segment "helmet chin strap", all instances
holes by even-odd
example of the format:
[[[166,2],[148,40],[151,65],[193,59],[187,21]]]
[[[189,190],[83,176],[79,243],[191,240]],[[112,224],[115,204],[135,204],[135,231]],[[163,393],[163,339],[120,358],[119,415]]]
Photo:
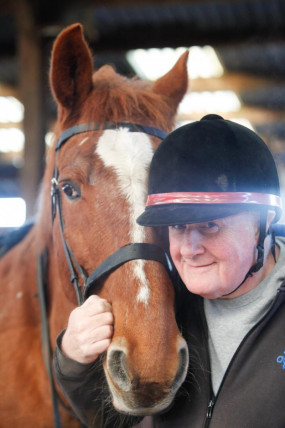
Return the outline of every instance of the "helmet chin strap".
[[[260,215],[260,229],[258,242],[256,247],[257,251],[257,256],[256,263],[250,268],[242,282],[232,291],[229,293],[223,295],[223,297],[228,296],[232,294],[242,286],[248,278],[253,276],[253,274],[261,269],[263,265],[264,261],[264,243],[266,236],[266,235],[270,233],[270,231],[266,232],[267,215],[267,211],[263,211]],[[274,258],[275,260],[275,242],[274,235],[272,232],[272,238],[273,242],[271,247]]]

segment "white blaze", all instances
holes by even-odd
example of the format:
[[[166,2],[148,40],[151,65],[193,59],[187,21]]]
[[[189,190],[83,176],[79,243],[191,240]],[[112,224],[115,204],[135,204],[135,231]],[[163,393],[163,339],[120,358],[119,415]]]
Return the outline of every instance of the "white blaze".
[[[126,128],[121,128],[118,130],[105,130],[98,141],[96,151],[106,167],[112,167],[116,173],[119,185],[120,193],[125,197],[129,204],[130,210],[130,236],[131,242],[144,242],[145,236],[144,228],[140,226],[136,223],[136,219],[143,211],[145,207],[146,192],[145,188],[148,168],[153,155],[153,151],[151,141],[149,136],[143,133],[135,133],[131,132]],[[139,279],[141,285],[137,297],[138,300],[146,304],[149,298],[149,285],[145,274],[144,267],[145,262],[141,259],[133,262],[135,276]]]

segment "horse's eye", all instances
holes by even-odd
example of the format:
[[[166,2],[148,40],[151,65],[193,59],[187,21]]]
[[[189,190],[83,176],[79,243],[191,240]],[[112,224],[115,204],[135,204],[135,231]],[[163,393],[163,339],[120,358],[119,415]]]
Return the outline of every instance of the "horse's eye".
[[[68,198],[72,200],[76,199],[80,197],[80,193],[79,192],[72,184],[68,183],[67,183],[63,185],[62,188],[63,191]]]

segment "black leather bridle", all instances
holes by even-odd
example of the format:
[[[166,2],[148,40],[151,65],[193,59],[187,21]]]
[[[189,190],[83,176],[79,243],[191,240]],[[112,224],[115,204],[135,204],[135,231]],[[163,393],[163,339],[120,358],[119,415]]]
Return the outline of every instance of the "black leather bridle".
[[[55,146],[56,151],[53,175],[51,182],[52,220],[54,221],[57,211],[59,216],[59,223],[61,236],[67,262],[70,273],[70,280],[75,290],[77,298],[78,306],[82,304],[94,290],[94,287],[100,278],[111,273],[125,263],[132,260],[139,259],[156,261],[163,264],[171,278],[173,278],[174,270],[171,262],[166,252],[156,245],[145,243],[131,243],[120,248],[112,254],[93,270],[93,272],[88,276],[83,268],[76,260],[71,249],[68,245],[64,237],[64,222],[62,213],[61,194],[61,190],[58,184],[59,172],[57,166],[57,161],[60,148],[72,137],[78,134],[91,131],[126,128],[131,132],[142,132],[155,137],[162,139],[166,137],[167,133],[159,129],[142,125],[125,122],[107,122],[103,123],[86,123],[73,126],[62,132]],[[62,428],[59,411],[58,402],[66,409],[66,411],[76,417],[65,405],[58,394],[55,385],[53,377],[51,364],[52,354],[47,316],[46,287],[46,283],[48,259],[48,252],[46,248],[38,257],[38,265],[37,269],[38,283],[38,292],[41,310],[42,332],[42,346],[43,356],[50,383],[53,413],[54,428]],[[78,273],[81,277],[83,282],[83,291],[80,283]]]
[[[59,172],[57,168],[57,159],[60,148],[72,137],[78,134],[98,130],[127,128],[131,132],[142,132],[161,139],[165,138],[167,134],[163,131],[159,129],[142,125],[125,122],[115,123],[111,122],[102,123],[86,123],[74,126],[62,132],[55,146],[56,153],[54,169],[51,187],[52,209],[52,215],[53,221],[58,211],[61,236],[66,258],[70,273],[70,280],[74,287],[79,305],[83,303],[90,294],[99,279],[115,270],[126,262],[137,259],[151,260],[156,261],[164,265],[168,273],[171,275],[172,269],[172,265],[166,252],[156,245],[145,243],[131,243],[120,248],[112,254],[102,263],[88,276],[83,267],[79,265],[74,256],[64,237],[64,224],[62,212],[61,195],[61,190],[58,184],[58,180]],[[78,274],[79,273],[83,282],[83,292],[80,284]]]

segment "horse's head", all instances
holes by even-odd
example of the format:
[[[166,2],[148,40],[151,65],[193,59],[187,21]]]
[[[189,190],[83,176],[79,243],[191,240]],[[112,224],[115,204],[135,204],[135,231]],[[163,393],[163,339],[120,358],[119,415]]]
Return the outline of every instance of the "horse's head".
[[[160,138],[150,135],[142,129],[128,127],[128,122],[168,131],[172,128],[177,107],[187,88],[186,53],[181,57],[171,71],[153,84],[120,76],[108,65],[94,73],[90,51],[83,37],[81,25],[73,25],[61,33],[54,44],[51,66],[51,87],[58,106],[58,119],[56,127],[56,139],[66,129],[85,123],[100,123],[99,128],[74,134],[67,139],[56,152],[54,146],[50,154],[44,181],[45,190],[48,194],[54,167],[56,171],[55,180],[60,202],[60,209],[53,223],[50,217],[50,202],[47,197],[43,200],[41,222],[47,230],[49,225],[51,236],[49,247],[53,263],[56,267],[51,294],[53,301],[59,291],[76,304],[75,295],[69,280],[69,273],[60,233],[60,214],[62,218],[62,230],[75,270],[89,276],[98,265],[119,248],[129,243],[140,242],[162,244],[154,231],[136,225],[136,218],[143,211],[146,197],[147,171],[154,151],[160,142]],[[165,267],[156,261],[133,260],[101,277],[92,290],[112,303],[115,321],[113,339],[104,361],[104,369],[115,407],[120,411],[132,414],[151,414],[167,408],[185,377],[188,363],[188,354],[186,344],[177,327],[174,309],[174,288]],[[107,122],[115,123],[115,127],[103,126]]]

